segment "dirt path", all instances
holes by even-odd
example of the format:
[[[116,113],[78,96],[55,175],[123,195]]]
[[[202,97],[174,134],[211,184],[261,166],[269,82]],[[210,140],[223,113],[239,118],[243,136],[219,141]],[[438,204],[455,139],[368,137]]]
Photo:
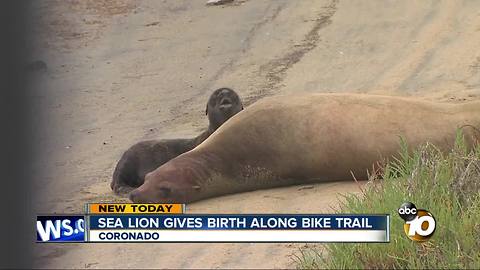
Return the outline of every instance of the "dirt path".
[[[37,116],[38,154],[44,157],[36,161],[36,212],[81,212],[84,202],[119,201],[108,188],[112,170],[122,151],[135,142],[145,139],[183,137],[197,135],[207,124],[203,111],[208,96],[216,87],[227,86],[235,89],[248,104],[265,96],[303,91],[312,92],[366,92],[416,96],[429,99],[456,102],[480,98],[480,2],[401,1],[395,2],[373,1],[238,1],[222,6],[206,7],[203,1],[112,1],[74,0],[70,1],[36,1],[34,19],[38,36],[32,60],[42,59],[49,66],[46,72],[37,74],[36,91],[32,97],[33,109]],[[297,254],[302,245],[244,244],[178,244],[172,245],[107,244],[103,245],[36,245],[37,266],[58,268],[135,267],[147,268],[170,267],[204,268],[213,267],[292,267],[292,254]],[[307,188],[293,187],[253,192],[217,198],[188,205],[188,211],[197,213],[294,212],[326,212],[337,203],[336,194],[358,191],[358,185],[350,182],[313,185]]]

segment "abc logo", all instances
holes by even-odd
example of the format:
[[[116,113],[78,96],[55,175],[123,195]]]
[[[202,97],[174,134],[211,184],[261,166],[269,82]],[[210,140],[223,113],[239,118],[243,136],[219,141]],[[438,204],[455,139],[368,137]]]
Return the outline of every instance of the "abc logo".
[[[436,224],[435,219],[431,213],[426,210],[421,209],[417,209],[413,203],[409,202],[405,202],[398,210],[399,215],[405,222],[404,226],[404,230],[406,234],[411,240],[420,242],[428,240],[433,234],[435,230]]]

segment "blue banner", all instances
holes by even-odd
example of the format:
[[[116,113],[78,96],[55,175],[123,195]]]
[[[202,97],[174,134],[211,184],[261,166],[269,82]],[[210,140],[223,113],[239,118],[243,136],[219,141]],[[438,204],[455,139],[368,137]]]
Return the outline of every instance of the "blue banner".
[[[242,215],[234,214],[205,214],[201,215],[189,214],[183,214],[181,215],[170,215],[166,216],[158,215],[91,215],[89,218],[90,229],[150,229],[185,230],[387,230],[387,215],[322,215],[308,214],[304,215],[290,214],[279,215],[277,214],[246,214]]]

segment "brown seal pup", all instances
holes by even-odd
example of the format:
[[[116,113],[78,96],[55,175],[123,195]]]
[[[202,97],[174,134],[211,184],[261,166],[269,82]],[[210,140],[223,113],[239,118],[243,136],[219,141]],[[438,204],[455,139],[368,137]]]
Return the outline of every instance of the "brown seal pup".
[[[206,115],[208,115],[209,123],[208,129],[193,139],[152,140],[139,142],[128,149],[122,156],[117,164],[113,174],[111,185],[112,190],[118,194],[124,194],[143,184],[145,175],[173,158],[194,148],[207,138],[219,127],[226,121],[244,108],[237,93],[231,89],[227,88],[220,88],[212,93],[206,106]]]
[[[220,195],[288,185],[328,181],[351,180],[353,172],[357,178],[366,179],[368,169],[381,158],[387,158],[399,152],[399,136],[404,137],[411,148],[428,141],[447,151],[453,144],[457,128],[465,125],[480,126],[480,102],[461,104],[438,103],[395,97],[354,94],[312,94],[296,96],[282,96],[263,99],[233,117],[206,140],[194,149],[170,161],[147,175],[143,185],[131,192],[130,199],[135,202],[174,202],[185,203]],[[473,129],[465,128],[465,137],[474,135]]]

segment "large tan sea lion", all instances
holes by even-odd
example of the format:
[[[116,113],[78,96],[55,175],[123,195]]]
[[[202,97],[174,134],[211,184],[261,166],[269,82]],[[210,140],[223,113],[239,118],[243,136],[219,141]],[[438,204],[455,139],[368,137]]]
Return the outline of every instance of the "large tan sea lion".
[[[328,181],[352,180],[352,173],[359,179],[366,179],[368,169],[379,160],[397,154],[399,150],[399,136],[404,137],[411,148],[428,141],[447,151],[453,145],[457,128],[467,125],[480,127],[480,102],[461,104],[436,103],[405,98],[371,95],[353,94],[312,94],[294,96],[280,96],[261,100],[232,118],[196,148],[170,161],[147,175],[144,184],[130,193],[130,199],[135,202],[175,202],[186,203],[220,195],[288,185]],[[465,138],[474,138],[476,128],[464,128]]]
[[[236,92],[229,88],[219,88],[213,92],[210,96],[206,106],[206,114],[209,120],[209,128],[196,137],[191,139],[150,140],[137,143],[130,147],[122,156],[115,168],[110,186],[113,191],[118,194],[125,194],[137,187],[143,184],[145,175],[177,156],[190,150],[197,146],[207,138],[226,121],[244,108],[240,98]]]

